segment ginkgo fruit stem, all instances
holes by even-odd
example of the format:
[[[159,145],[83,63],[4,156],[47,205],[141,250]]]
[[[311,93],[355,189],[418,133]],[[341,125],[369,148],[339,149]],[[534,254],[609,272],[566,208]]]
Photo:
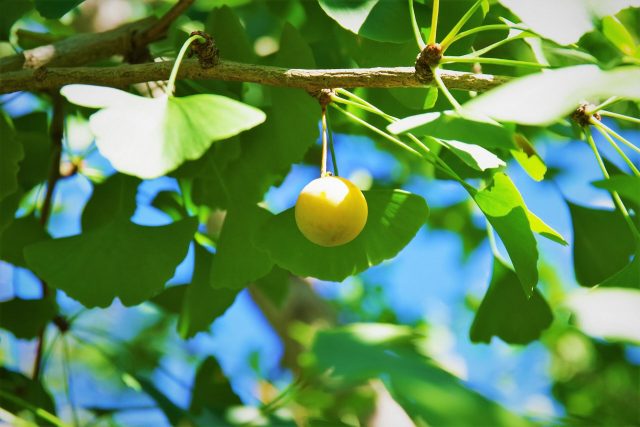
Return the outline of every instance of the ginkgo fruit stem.
[[[327,113],[326,117],[329,146],[329,150],[331,154],[332,163],[333,167],[333,173],[335,176],[339,176],[339,172],[338,167],[336,154],[334,144],[333,135],[328,113]]]
[[[422,154],[401,140],[385,132],[373,125],[332,103],[331,106],[358,123],[359,123],[410,153],[417,156],[423,160],[432,164],[444,173],[460,183],[464,188],[471,192],[475,192],[475,188],[466,182],[461,178],[441,159],[431,153],[428,147],[421,141],[413,135],[409,134],[409,137],[421,147],[426,152]]]
[[[429,35],[427,44],[433,44],[436,42],[437,28],[439,13],[439,0],[434,0],[433,4],[431,24],[430,34]]]
[[[615,204],[623,216],[629,227],[637,242],[640,243],[640,232],[634,223],[629,213],[619,195],[616,191],[609,191]],[[595,156],[603,175],[608,180],[610,177],[603,160],[598,150],[590,130],[587,126],[584,129],[587,141]]]
[[[595,122],[597,126],[601,128],[627,146],[633,150],[639,153],[640,153],[640,148],[637,147],[632,143],[607,126],[603,123],[599,121]]]
[[[453,40],[460,30],[473,15],[477,9],[481,6],[484,0],[478,0],[460,19],[453,28],[441,42],[441,46],[443,46],[443,50],[452,43]]]
[[[442,80],[438,73],[439,69],[436,67],[432,68],[432,72],[434,79],[437,85],[445,96],[449,101],[455,110],[458,114],[463,115],[462,108],[461,106],[455,98],[450,92]]]
[[[504,24],[490,24],[492,25],[487,25],[476,27],[458,34],[450,41],[448,45],[442,45],[443,50],[450,46],[452,44],[461,39],[477,33],[479,32],[495,30],[508,30],[512,28],[508,25]]]
[[[323,105],[322,108],[321,118],[322,128],[322,146],[321,169],[321,177],[325,177],[327,174],[327,134],[326,111],[326,105]]]
[[[421,34],[419,28],[415,15],[414,5],[413,4],[413,0],[408,0],[409,4],[409,10],[411,23],[413,32],[418,46],[420,50],[423,50],[426,46]]]
[[[498,58],[475,57],[471,56],[443,56],[440,63],[442,64],[451,63],[482,63],[498,65],[512,66],[516,66],[530,68],[548,68],[548,65],[531,62]]]
[[[621,98],[617,96],[612,96],[600,104],[591,109],[588,110],[588,113],[591,114],[595,113],[608,106],[612,104],[621,100]]]
[[[203,37],[199,35],[192,35],[185,41],[180,50],[176,58],[175,62],[171,71],[168,83],[165,89],[166,94],[170,97],[172,96],[175,89],[175,83],[177,76],[178,70],[186,52],[192,42],[199,38]]]
[[[618,153],[627,164],[636,176],[640,176],[640,172],[638,169],[624,152],[618,145],[605,130],[598,125],[598,121],[592,117],[590,121],[594,126],[607,140]]]
[[[631,122],[633,123],[640,124],[640,119],[621,114],[608,111],[604,110],[600,110],[599,113],[601,116],[605,116]]]

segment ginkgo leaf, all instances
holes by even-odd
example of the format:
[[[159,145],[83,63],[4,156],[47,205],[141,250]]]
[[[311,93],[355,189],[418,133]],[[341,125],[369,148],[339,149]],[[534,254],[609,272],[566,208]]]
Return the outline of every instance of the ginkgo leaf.
[[[448,140],[453,140],[481,146],[487,148],[514,148],[513,130],[494,122],[485,120],[480,117],[467,116],[463,117],[452,111],[424,113],[407,117],[387,125],[387,130],[394,134],[400,134],[406,132]]]
[[[497,336],[507,343],[514,344],[525,344],[539,338],[543,330],[549,327],[553,319],[553,315],[548,304],[537,288],[529,299],[523,292],[516,274],[499,260],[494,258],[494,266],[490,285],[477,312],[470,330],[470,339],[474,342],[483,342],[490,343],[493,336]]]
[[[83,85],[70,85],[62,88],[61,92],[70,102],[92,108],[103,108],[90,117],[90,127],[96,138],[96,144],[102,155],[108,159],[116,170],[145,179],[156,178],[173,170],[187,160],[195,160],[202,156],[214,141],[225,139],[256,126],[264,121],[266,117],[262,111],[227,97],[209,94],[200,94],[180,98],[164,96],[153,98],[140,97],[117,89]]]
[[[346,244],[334,247],[323,247],[315,244],[306,239],[297,228],[294,216],[294,208],[289,209],[269,219],[258,232],[256,238],[256,245],[266,250],[277,265],[298,275],[315,277],[324,280],[340,281],[394,256],[411,241],[426,219],[428,212],[427,204],[422,197],[399,190],[379,190],[364,192],[369,208],[367,223],[358,237]]]
[[[253,238],[257,230],[272,216],[270,212],[256,205],[236,204],[228,210],[216,249],[216,255],[213,261],[210,283],[215,288],[223,288],[240,289],[255,280],[269,273],[273,267],[273,263],[266,252],[255,247]]]
[[[333,0],[320,0],[319,3],[322,10],[342,27],[358,35],[379,41],[402,42],[410,39],[412,35],[410,26],[406,24],[410,22],[409,9],[406,2],[390,0],[365,0],[355,1]],[[424,20],[424,7],[420,5],[414,5],[418,12]]]
[[[522,19],[522,21],[543,37],[548,38],[562,45],[566,45],[577,42],[583,34],[595,29],[595,22],[602,17],[615,14],[621,9],[632,6],[636,7],[640,6],[639,0],[537,0],[500,0],[501,3]]]
[[[478,145],[465,143],[460,141],[450,140],[440,140],[440,142],[450,150],[466,164],[474,169],[481,171],[506,166],[505,162],[488,150]]]
[[[473,113],[487,116],[499,121],[520,123],[526,125],[548,125],[574,111],[584,102],[593,102],[613,96],[619,96],[630,99],[640,99],[640,67],[620,67],[605,72],[594,65],[578,65],[525,76],[507,83],[473,99],[464,105],[464,109]]]
[[[28,267],[52,287],[65,291],[68,295],[88,307],[107,307],[117,296],[125,306],[136,305],[159,293],[187,252],[188,246],[196,230],[197,222],[193,217],[164,226],[156,227],[140,226],[122,218],[117,218],[111,222],[79,235],[35,243],[25,248],[24,253]]]

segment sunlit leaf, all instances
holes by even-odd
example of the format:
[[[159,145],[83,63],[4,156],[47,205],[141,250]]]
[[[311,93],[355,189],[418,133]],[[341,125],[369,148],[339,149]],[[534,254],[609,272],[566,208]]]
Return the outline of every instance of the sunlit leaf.
[[[439,367],[420,353],[411,342],[419,337],[412,335],[411,330],[404,326],[384,324],[354,324],[344,327],[319,331],[315,336],[310,353],[311,367],[320,372],[327,372],[333,380],[353,384],[357,384],[373,378],[382,378],[393,397],[419,425],[476,425],[480,419],[483,424],[495,426],[526,426],[534,424],[509,412],[497,404],[464,386],[459,379]]]
[[[7,301],[0,302],[0,328],[10,331],[16,338],[25,339],[31,339],[36,337],[42,330],[57,314],[57,304],[53,298],[37,299],[28,299],[15,298]]]
[[[500,2],[508,8],[533,30],[542,36],[553,40],[562,45],[566,45],[577,42],[583,34],[593,30],[595,21],[607,15],[613,15],[623,8],[640,6],[640,0],[609,0],[605,1],[595,0],[565,0],[561,1],[551,0],[500,0]]]
[[[134,224],[125,219],[117,218],[111,222],[79,235],[37,243],[24,249],[28,266],[50,286],[64,291],[70,296],[88,307],[107,307],[117,296],[125,306],[135,305],[159,293],[168,279],[172,276],[176,267],[186,254],[188,246],[196,230],[197,221],[192,218],[160,227],[148,227]]]
[[[637,46],[633,37],[621,22],[614,16],[605,16],[602,21],[602,30],[604,35],[624,54],[632,56],[637,53]]]
[[[599,284],[618,272],[629,263],[630,258],[636,249],[634,240],[626,222],[618,211],[598,210],[584,207],[568,202],[573,226],[573,260],[575,273],[578,283],[583,286],[593,286]]]
[[[300,232],[295,221],[293,208],[286,210],[269,220],[258,233],[256,242],[258,246],[266,250],[277,265],[298,275],[315,277],[324,280],[340,281],[394,256],[410,242],[424,222],[428,214],[428,208],[423,198],[400,190],[378,190],[364,192],[369,208],[367,223],[359,236],[347,244],[329,248],[316,245],[305,238]]]
[[[577,291],[569,295],[567,304],[575,316],[575,320],[578,327],[587,334],[596,337],[611,340],[621,340],[640,345],[640,330],[637,326],[640,322],[640,290],[621,288],[597,288],[586,291]]]
[[[214,141],[225,139],[258,125],[265,120],[265,114],[260,110],[224,96],[208,94],[200,94],[180,98],[163,96],[156,98],[144,98],[116,89],[82,85],[70,85],[62,88],[61,92],[70,102],[84,106],[102,109],[90,117],[90,127],[96,138],[96,146],[118,171],[143,178],[155,178],[172,171],[185,161],[197,159],[203,155]]]
[[[213,262],[213,256],[205,249],[196,244],[196,250],[194,270],[192,281],[187,287],[178,322],[178,331],[183,338],[189,338],[199,332],[208,330],[212,322],[226,311],[234,301],[239,291],[238,289],[215,289],[211,287],[210,282],[211,267]]]
[[[273,216],[270,212],[255,205],[234,205],[227,213],[218,243],[211,273],[211,285],[215,288],[223,288],[240,289],[255,280],[267,274],[273,268],[273,263],[265,251],[254,246],[253,239],[258,229]]]
[[[514,158],[530,177],[536,181],[541,181],[546,174],[547,168],[541,157],[539,156],[534,147],[524,135],[520,134],[515,134],[515,142],[518,148],[510,150],[510,152]]]
[[[476,202],[500,237],[505,246],[526,295],[530,297],[538,281],[537,263],[538,257],[538,251],[529,220],[528,210],[519,192],[508,176],[503,173],[497,173],[491,184],[473,196]]]
[[[16,134],[10,119],[10,118],[0,111],[0,135],[3,135],[0,139],[0,153],[3,153],[0,157],[0,201],[9,195],[15,192],[18,188],[18,183],[17,176],[19,168],[19,162],[23,159],[24,153],[22,146],[16,138]]]
[[[451,111],[425,113],[404,118],[391,124],[387,128],[392,134],[400,134],[406,132],[410,132],[416,135],[424,135],[447,140],[453,140],[488,148],[514,148],[513,131],[509,128],[483,121],[477,121],[462,117]]]
[[[543,330],[550,326],[553,316],[549,306],[539,291],[535,289],[531,297],[527,298],[523,292],[516,274],[499,260],[494,258],[493,272],[490,285],[477,312],[470,330],[470,339],[474,342],[483,342],[490,343],[493,336],[497,336],[504,341],[511,344],[526,344],[539,338]]]
[[[463,142],[452,140],[440,140],[443,144],[466,164],[474,169],[481,171],[488,169],[498,168],[502,166],[506,166],[505,162],[488,150],[478,145],[472,144],[468,144]]]
[[[640,177],[627,175],[612,175],[609,179],[605,180],[596,181],[592,183],[595,187],[617,192],[620,196],[629,200],[638,205],[640,205]]]
[[[613,96],[619,96],[631,99],[640,99],[640,67],[620,67],[605,72],[594,65],[579,65],[576,66],[550,70],[516,79],[475,98],[464,105],[465,110],[490,117],[498,121],[518,123],[528,125],[548,125],[574,111],[585,101],[595,102]]]

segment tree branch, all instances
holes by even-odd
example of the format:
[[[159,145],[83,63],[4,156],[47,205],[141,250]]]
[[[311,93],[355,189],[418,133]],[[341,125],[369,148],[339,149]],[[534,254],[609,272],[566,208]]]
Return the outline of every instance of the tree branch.
[[[172,22],[190,7],[194,0],[179,0],[162,18],[150,17],[104,32],[79,34],[54,43],[27,50],[19,54],[0,59],[0,72],[16,71],[22,69],[37,69],[45,66],[49,67],[74,66],[86,64],[115,55],[129,55],[139,49],[145,48],[148,44],[164,37]]]
[[[222,60],[215,67],[202,69],[196,60],[186,60],[181,66],[178,77],[182,79],[235,81],[250,82],[274,86],[302,88],[308,90],[341,87],[349,88],[358,87],[384,88],[399,87],[421,87],[433,84],[419,79],[416,75],[414,67],[343,69],[289,69],[264,65],[246,64]],[[56,89],[67,84],[80,83],[119,87],[125,87],[134,83],[163,80],[168,79],[174,61],[108,67],[89,67],[30,69],[0,74],[0,93],[7,93],[21,90],[34,91],[48,89]],[[469,91],[485,91],[508,81],[509,77],[442,70],[441,77],[448,88]]]

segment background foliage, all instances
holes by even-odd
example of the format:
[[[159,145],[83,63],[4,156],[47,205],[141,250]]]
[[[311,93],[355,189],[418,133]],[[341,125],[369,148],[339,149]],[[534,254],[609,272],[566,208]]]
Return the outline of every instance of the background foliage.
[[[173,59],[192,30],[203,30],[214,37],[222,59],[298,69],[413,66],[422,43],[438,41],[445,50],[437,69],[513,76],[518,78],[486,93],[447,90],[440,82],[429,87],[337,90],[327,112],[338,171],[365,190],[370,218],[362,234],[346,246],[324,249],[305,240],[296,228],[291,209],[301,188],[320,173],[319,103],[304,90],[237,82],[177,80],[174,97],[162,81],[118,89],[73,84],[52,92],[18,92],[0,97],[0,419],[15,425],[299,425],[303,426],[506,425],[635,425],[640,423],[640,286],[638,208],[640,204],[639,139],[640,62],[638,1],[589,2],[441,0],[435,21],[433,1],[407,1],[267,0],[198,0],[171,24],[166,38],[148,46],[151,58]],[[162,16],[174,4],[163,1],[0,0],[0,55],[6,56],[85,32],[98,32],[151,15]],[[93,65],[118,66],[124,58],[112,57]]]

